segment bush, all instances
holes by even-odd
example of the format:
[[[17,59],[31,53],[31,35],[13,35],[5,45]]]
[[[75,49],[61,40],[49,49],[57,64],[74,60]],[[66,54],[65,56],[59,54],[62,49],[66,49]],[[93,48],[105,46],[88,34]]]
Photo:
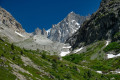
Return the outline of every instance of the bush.
[[[14,44],[11,44],[11,49],[14,50]]]
[[[64,75],[65,78],[70,79],[71,79],[71,77],[70,73],[68,73]]]
[[[57,63],[52,63],[52,67],[53,69],[57,69]]]
[[[4,57],[4,54],[1,54],[1,57]]]
[[[116,38],[120,37],[120,32],[117,32],[114,36],[114,38]]]
[[[44,52],[42,55],[43,60],[44,59],[46,59],[46,54]]]
[[[21,50],[20,54],[21,52],[21,55],[23,55],[23,51]]]
[[[13,60],[15,60],[15,56],[14,55]]]
[[[114,50],[120,50],[120,43],[117,42],[113,42],[111,43],[106,47],[104,49],[105,53],[106,52]]]

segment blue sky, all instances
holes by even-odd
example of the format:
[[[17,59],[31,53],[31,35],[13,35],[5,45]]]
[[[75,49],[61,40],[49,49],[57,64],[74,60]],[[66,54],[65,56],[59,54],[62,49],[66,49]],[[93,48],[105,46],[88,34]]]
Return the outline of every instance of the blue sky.
[[[69,13],[72,11],[74,11],[74,12],[83,16],[87,16],[86,15],[94,13],[99,7],[101,0],[0,0],[0,6],[1,6],[11,13],[15,18],[17,21],[21,23],[24,29],[28,32],[33,32],[38,26],[40,29],[45,28],[46,30],[52,27],[52,24],[56,24],[65,18],[68,14]]]

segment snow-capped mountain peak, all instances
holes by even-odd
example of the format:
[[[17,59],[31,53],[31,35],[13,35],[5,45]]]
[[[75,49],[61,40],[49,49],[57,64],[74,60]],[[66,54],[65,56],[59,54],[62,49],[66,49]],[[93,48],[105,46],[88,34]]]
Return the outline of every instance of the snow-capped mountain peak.
[[[51,30],[51,28],[46,31],[47,33],[48,36]]]

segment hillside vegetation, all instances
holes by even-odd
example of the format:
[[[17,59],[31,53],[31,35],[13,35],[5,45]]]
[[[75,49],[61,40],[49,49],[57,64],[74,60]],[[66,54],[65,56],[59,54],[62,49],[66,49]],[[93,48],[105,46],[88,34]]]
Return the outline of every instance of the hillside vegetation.
[[[10,44],[5,41],[6,40],[0,39],[0,73],[0,80],[13,80],[17,79],[24,80],[40,80],[38,79],[45,80],[79,80],[103,80],[110,79],[109,77],[105,75],[99,74],[92,70],[78,65],[65,60],[61,60],[61,58],[56,55],[51,55],[53,56],[47,55],[45,55],[50,53],[43,51],[41,51],[37,50],[37,51],[22,49],[18,47],[14,46],[14,44]]]
[[[102,71],[104,75],[105,73],[107,77],[108,76],[110,75],[110,77],[113,77],[114,75],[115,80],[119,80],[120,78],[119,73],[112,73],[112,72],[120,69],[120,64],[119,66],[120,62],[120,57],[113,58],[107,59],[107,53],[110,53],[110,51],[118,51],[115,53],[118,53],[120,49],[120,45],[119,42],[113,42],[109,44],[109,45],[105,47],[105,41],[99,41],[97,42],[92,44],[87,47],[87,51],[83,53],[79,53],[79,52],[76,54],[71,54],[64,57],[63,58],[68,61],[75,63],[75,64],[89,68],[92,70],[97,71]]]

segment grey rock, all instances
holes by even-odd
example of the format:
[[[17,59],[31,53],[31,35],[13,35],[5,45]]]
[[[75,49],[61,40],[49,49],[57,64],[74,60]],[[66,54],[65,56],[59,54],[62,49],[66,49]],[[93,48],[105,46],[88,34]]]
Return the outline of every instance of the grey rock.
[[[16,21],[12,15],[4,9],[0,7],[0,37],[5,37],[11,42],[17,42],[22,41],[28,38],[29,38],[30,34],[26,32],[25,31],[22,27],[20,23]]]
[[[49,34],[48,37],[50,39],[55,42],[60,42],[64,43],[68,37],[72,36],[72,34],[76,32],[80,27],[80,26],[86,19],[86,17],[82,16],[79,15],[74,13],[75,12],[71,12],[71,14],[70,12],[66,18],[63,19],[65,20],[63,20],[57,24],[53,25],[52,28],[51,28],[49,33],[47,34]]]
[[[47,33],[45,29],[43,27],[42,33],[41,34],[47,37]]]
[[[35,35],[41,35],[47,37],[47,31],[43,28],[42,30],[38,28],[37,27],[33,33],[32,32],[33,37]]]
[[[97,11],[98,12],[93,13],[89,20],[87,20],[82,24],[81,28],[66,41],[66,43],[69,43],[72,47],[74,49],[78,47],[84,46],[100,40],[112,40],[113,42],[114,38],[114,35],[118,32],[120,32],[120,0],[102,0],[101,5]]]
[[[42,30],[38,28],[33,32],[33,35],[41,35]]]
[[[26,31],[22,28],[21,24],[16,21],[11,14],[4,9],[0,7],[0,24],[4,24],[6,28],[10,28],[18,32],[24,32]]]

